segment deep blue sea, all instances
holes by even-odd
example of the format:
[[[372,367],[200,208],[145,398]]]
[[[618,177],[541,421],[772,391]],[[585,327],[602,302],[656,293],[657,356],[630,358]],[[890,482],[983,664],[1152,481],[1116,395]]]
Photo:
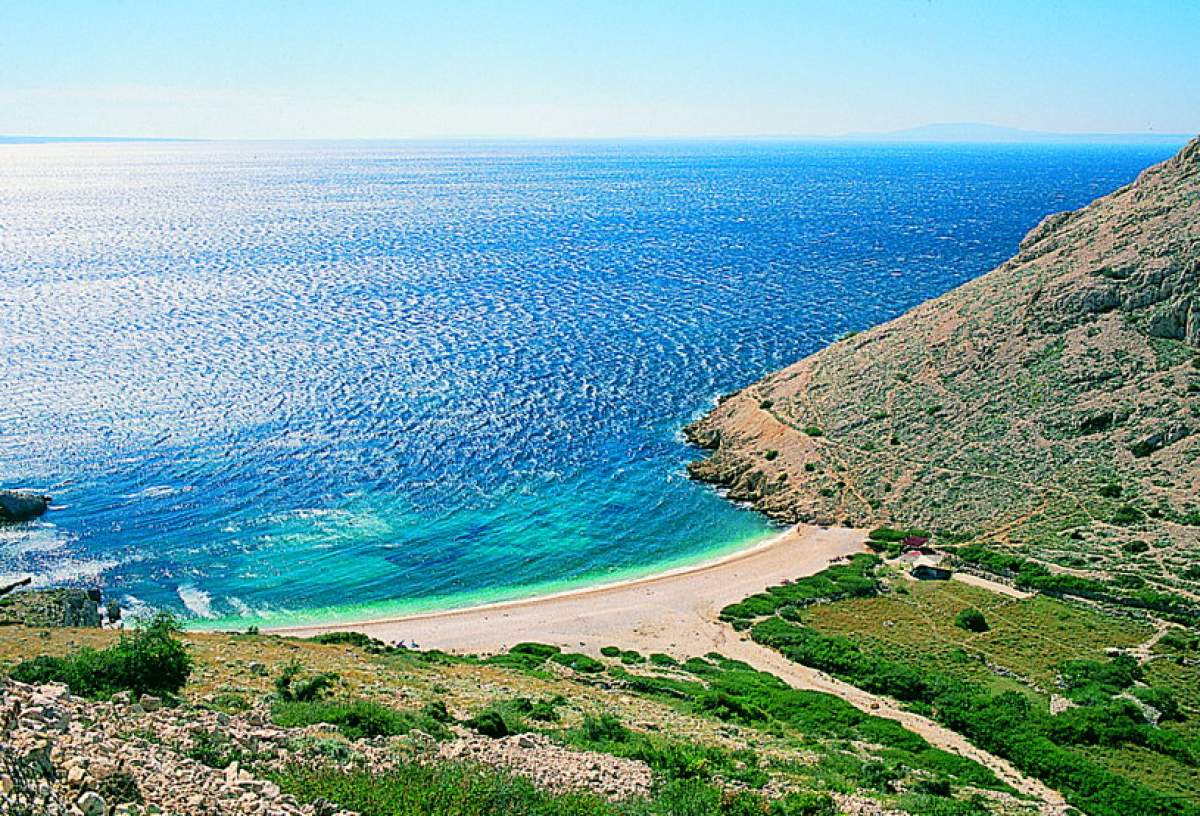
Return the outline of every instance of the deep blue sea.
[[[681,440],[679,429],[722,394],[815,350],[843,333],[876,324],[994,267],[1044,214],[1086,204],[1174,151],[1164,146],[994,146],[636,142],[567,144],[205,143],[4,145],[0,155],[0,486],[48,490],[57,508],[36,524],[0,529],[0,576],[31,574],[37,582],[99,584],[129,607],[170,607],[202,623],[276,623],[382,614],[478,602],[622,577],[712,556],[771,534],[767,521],[685,478],[685,463],[699,454]]]

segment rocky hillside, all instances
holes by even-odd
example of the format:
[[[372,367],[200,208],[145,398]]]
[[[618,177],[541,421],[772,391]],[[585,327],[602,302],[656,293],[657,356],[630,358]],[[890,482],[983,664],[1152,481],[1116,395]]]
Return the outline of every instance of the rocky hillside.
[[[1063,810],[1056,804],[1020,795],[976,761],[935,749],[915,733],[826,694],[796,689],[719,654],[682,661],[607,648],[599,659],[533,643],[487,658],[407,651],[344,632],[319,642],[268,635],[184,633],[128,639],[105,629],[36,629],[15,625],[0,627],[0,814],[15,816],[227,816],[362,816],[494,814],[553,816],[736,816],[743,814],[885,816],[939,812],[1005,816],[1054,816]],[[112,691],[117,681],[141,686],[161,679],[162,655],[181,645],[191,664],[186,680],[175,692]],[[64,673],[71,686],[46,679],[60,659],[88,671]],[[114,649],[121,650],[123,675],[100,682]],[[148,670],[125,678],[129,665]]]
[[[692,476],[727,487],[731,495],[781,520],[868,525],[891,523],[940,531],[944,542],[973,540],[1049,564],[1053,570],[1096,579],[1113,578],[1130,590],[1168,589],[1178,597],[1197,599],[1200,589],[1200,160],[1200,138],[1169,160],[1144,172],[1135,182],[1078,211],[1050,215],[1024,238],[1017,255],[990,273],[887,323],[837,343],[732,395],[687,431],[690,439],[714,453],[691,466]]]

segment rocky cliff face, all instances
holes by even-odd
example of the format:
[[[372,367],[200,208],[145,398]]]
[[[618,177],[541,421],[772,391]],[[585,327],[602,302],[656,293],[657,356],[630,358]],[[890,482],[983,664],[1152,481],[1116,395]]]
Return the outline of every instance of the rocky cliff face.
[[[18,624],[33,627],[99,627],[101,623],[99,609],[100,591],[74,588],[30,591],[20,591],[0,599],[0,626]]]
[[[1186,593],[1200,588],[1200,441],[1200,145],[1197,138],[1171,160],[1147,170],[1133,183],[1077,211],[1050,216],[1029,233],[1016,256],[990,273],[885,324],[840,342],[725,399],[713,412],[687,429],[690,439],[714,453],[692,465],[691,472],[782,520],[865,525],[888,522],[919,525],[989,542],[1079,570],[1137,571]]]

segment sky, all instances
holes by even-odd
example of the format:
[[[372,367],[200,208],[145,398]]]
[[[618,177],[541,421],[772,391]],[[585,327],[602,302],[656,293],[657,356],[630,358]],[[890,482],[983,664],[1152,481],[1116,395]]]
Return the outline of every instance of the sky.
[[[772,2],[575,2],[571,0],[463,2],[275,1],[0,0],[0,134],[221,138],[634,137],[715,137],[833,135],[858,131],[886,131],[939,122],[982,122],[1041,131],[1196,133],[1200,125],[1200,0],[843,0]]]

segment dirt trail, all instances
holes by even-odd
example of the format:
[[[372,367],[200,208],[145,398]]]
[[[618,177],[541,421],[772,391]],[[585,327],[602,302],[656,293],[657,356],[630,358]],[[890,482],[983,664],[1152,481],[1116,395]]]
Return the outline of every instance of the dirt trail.
[[[774,675],[796,688],[830,693],[869,713],[899,722],[934,746],[979,762],[1013,787],[1048,804],[1046,815],[1064,813],[1063,797],[1041,783],[1020,773],[1008,762],[977,748],[961,736],[924,717],[902,709],[896,701],[872,694],[813,669],[792,662],[719,621],[720,608],[785,580],[816,574],[833,561],[863,550],[864,530],[796,526],[765,544],[717,561],[646,578],[533,599],[446,612],[377,621],[276,630],[282,633],[309,636],[333,630],[356,630],[389,642],[417,642],[420,647],[472,653],[503,651],[521,641],[538,641],[595,654],[607,644],[649,653],[659,651],[682,659],[715,651]]]
[[[709,624],[720,631],[714,633],[714,650],[728,657],[742,661],[757,669],[774,675],[795,688],[829,693],[846,701],[865,712],[895,721],[927,740],[933,746],[973,760],[993,771],[998,777],[1019,791],[1054,806],[1048,813],[1066,813],[1066,802],[1060,794],[1037,780],[1023,774],[1007,761],[973,745],[966,738],[923,716],[903,709],[894,700],[867,692],[812,668],[795,663],[773,650],[742,637],[731,628],[720,624]]]

